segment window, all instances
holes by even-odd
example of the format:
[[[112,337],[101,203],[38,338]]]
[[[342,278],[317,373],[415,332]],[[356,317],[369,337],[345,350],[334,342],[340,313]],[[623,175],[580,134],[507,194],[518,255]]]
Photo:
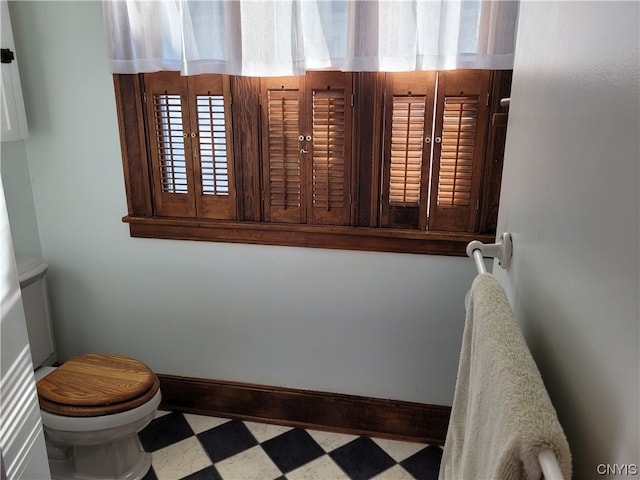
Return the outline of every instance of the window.
[[[499,99],[509,96],[511,71],[469,71],[392,73],[316,71],[303,76],[259,78],[218,75],[181,76],[174,72],[114,76],[128,205],[127,221],[132,236],[458,255],[463,255],[466,244],[473,238],[491,242],[495,232],[507,113]]]

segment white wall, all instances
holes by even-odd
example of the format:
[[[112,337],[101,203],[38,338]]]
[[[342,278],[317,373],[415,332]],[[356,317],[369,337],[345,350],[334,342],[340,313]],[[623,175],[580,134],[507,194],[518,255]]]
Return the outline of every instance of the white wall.
[[[17,47],[21,55],[21,73],[30,131],[25,147],[43,256],[51,266],[50,283],[57,338],[63,358],[86,351],[109,351],[137,356],[159,373],[163,373],[331,391],[436,404],[451,405],[464,318],[463,299],[476,273],[472,261],[462,258],[138,239],[130,238],[121,217],[127,214],[112,81],[108,68],[100,2],[14,2],[10,5]]]
[[[4,187],[14,247],[20,254],[38,257],[42,255],[29,171],[25,148],[22,140],[2,142],[0,152],[0,169],[4,183]]]
[[[494,268],[508,292],[557,409],[574,454],[574,479],[608,478],[597,473],[598,464],[640,464],[639,420],[640,332],[639,284],[640,179],[639,14],[639,2],[525,2],[521,7],[498,231],[512,231],[514,246],[513,267],[507,272]]]

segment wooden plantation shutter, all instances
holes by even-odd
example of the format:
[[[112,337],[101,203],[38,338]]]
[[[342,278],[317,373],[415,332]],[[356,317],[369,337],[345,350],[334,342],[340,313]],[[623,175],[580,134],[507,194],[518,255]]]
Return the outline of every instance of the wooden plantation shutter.
[[[148,135],[151,158],[154,206],[156,216],[194,217],[218,219],[236,219],[235,192],[233,177],[233,157],[229,109],[229,87],[228,78],[220,75],[205,75],[194,77],[181,77],[178,72],[160,72],[144,75],[145,97],[149,129]]]
[[[436,141],[434,144],[429,223],[428,228],[434,230],[461,231],[474,231],[476,227],[484,152],[489,80],[489,71],[459,71],[439,72],[438,77],[438,94],[434,137]]]
[[[196,201],[197,215],[204,218],[223,219],[236,219],[236,206],[231,127],[229,81],[227,76],[217,75],[200,75],[189,78],[189,91],[191,108],[191,125],[195,126],[190,134],[194,139],[193,154],[196,190]]]
[[[351,99],[352,95],[352,83],[350,74],[335,72],[315,72],[307,74],[307,104],[311,105],[312,114],[307,116],[307,125],[305,131],[311,133],[313,139],[305,145],[311,151],[303,156],[306,163],[311,162],[311,171],[307,179],[307,191],[311,191],[309,206],[310,214],[308,223],[317,224],[349,225],[351,216],[351,204],[350,200],[352,159],[352,137],[351,133],[352,117]]]
[[[381,227],[428,229],[432,230],[470,232],[476,229],[484,150],[490,71],[449,71],[437,73],[431,72],[385,74],[383,161]]]
[[[512,75],[511,71],[500,70],[491,72],[490,88],[491,92],[488,117],[487,138],[485,149],[485,158],[483,168],[483,184],[481,188],[481,196],[479,222],[477,232],[483,234],[491,234],[496,232],[502,176],[502,170],[504,158],[509,107],[508,103],[503,105],[501,100],[510,97]]]
[[[382,203],[381,208],[381,225],[387,227],[426,229],[431,142],[431,134],[435,93],[435,72],[386,74],[384,104],[384,149]]]
[[[351,191],[352,147],[352,109],[351,105],[352,89],[352,74],[337,72],[313,72],[301,77],[262,78],[264,215],[266,221],[326,225],[349,225],[351,216],[350,195]]]
[[[306,145],[303,120],[303,93],[304,77],[263,78],[262,97],[263,121],[263,148],[264,216],[266,221],[302,223],[306,222],[306,212],[303,195],[305,172],[305,165],[302,161],[302,151]]]
[[[196,215],[192,164],[187,157],[191,149],[191,140],[188,134],[188,108],[186,102],[186,84],[177,72],[160,72],[144,75],[145,95],[149,133],[148,133],[152,170],[153,193],[155,214],[159,216],[176,216],[189,217]]]

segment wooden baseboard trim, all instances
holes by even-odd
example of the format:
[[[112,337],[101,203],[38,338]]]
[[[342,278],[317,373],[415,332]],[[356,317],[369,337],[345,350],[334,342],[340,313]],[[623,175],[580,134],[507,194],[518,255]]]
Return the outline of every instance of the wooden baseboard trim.
[[[451,407],[333,393],[249,384],[243,383],[158,374],[161,384],[162,398],[161,409],[261,422],[337,432],[443,445],[445,440]]]

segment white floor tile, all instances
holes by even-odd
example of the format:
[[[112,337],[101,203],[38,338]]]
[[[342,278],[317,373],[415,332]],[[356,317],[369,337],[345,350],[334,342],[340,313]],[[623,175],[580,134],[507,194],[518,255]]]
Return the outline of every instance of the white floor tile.
[[[194,436],[168,446],[152,453],[152,466],[159,480],[178,480],[194,472],[196,472],[212,464],[209,458],[196,437]]]
[[[271,480],[281,476],[281,472],[259,445],[240,453],[215,464],[216,469],[224,479],[243,480]]]
[[[198,434],[223,424],[229,422],[229,419],[210,416],[204,416],[192,414],[186,414],[182,414],[186,420],[189,424],[195,434]]]
[[[329,456],[325,455],[296,469],[286,475],[288,480],[349,480],[349,478]]]
[[[413,455],[423,449],[426,445],[417,443],[407,442],[376,438],[371,439],[377,444],[398,463]]]
[[[283,426],[268,424],[245,421],[244,423],[245,425],[260,443],[275,437],[292,429],[292,427]]]
[[[307,430],[307,433],[327,452],[331,451],[344,445],[358,438],[356,435],[352,435],[314,430]]]

